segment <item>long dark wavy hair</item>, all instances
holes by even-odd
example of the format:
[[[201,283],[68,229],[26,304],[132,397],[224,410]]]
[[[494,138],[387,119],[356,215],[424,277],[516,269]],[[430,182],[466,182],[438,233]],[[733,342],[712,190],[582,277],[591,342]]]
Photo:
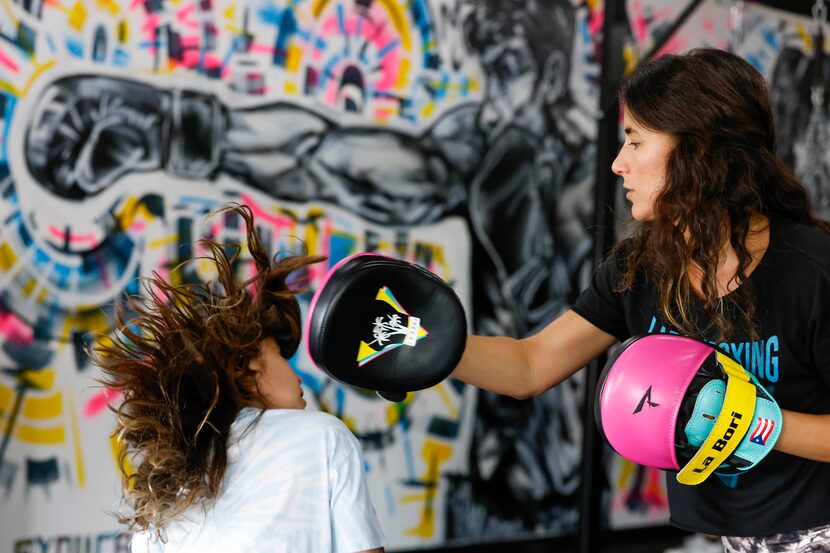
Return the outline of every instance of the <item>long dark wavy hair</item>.
[[[746,246],[752,214],[777,215],[830,232],[830,225],[813,215],[806,190],[776,154],[777,141],[767,86],[762,75],[743,59],[725,51],[701,47],[683,55],[666,55],[641,66],[622,84],[621,100],[631,117],[644,128],[673,136],[677,142],[667,161],[664,185],[655,199],[655,219],[638,225],[632,238],[620,245],[626,253],[622,290],[632,287],[638,274],[644,274],[659,290],[659,307],[667,322],[682,332],[699,336],[704,332],[695,326],[690,308],[694,292],[687,273],[693,262],[702,269],[702,308],[721,339],[730,336],[738,323],[756,337],[757,330],[754,305],[755,289],[745,274],[753,259]],[[735,277],[738,288],[723,298],[719,298],[717,272],[723,245],[728,243],[737,255],[738,265]],[[737,320],[726,314],[737,313]]]
[[[243,205],[232,205],[215,213],[242,217],[247,229],[247,249],[257,269],[255,276],[239,283],[233,274],[243,248],[223,245],[211,240],[201,241],[208,253],[192,260],[207,260],[216,267],[216,281],[174,285],[155,274],[144,282],[144,295],[129,297],[117,311],[118,331],[100,340],[89,354],[104,373],[102,384],[123,394],[123,401],[115,408],[118,434],[126,446],[122,454],[122,467],[133,466],[135,471],[124,472],[124,496],[130,512],[117,515],[133,531],[151,530],[164,538],[164,526],[195,504],[203,504],[217,497],[227,465],[227,442],[231,426],[242,407],[263,405],[249,361],[258,355],[261,341],[273,336],[284,358],[292,357],[301,339],[300,309],[295,295],[303,281],[287,283],[288,277],[321,257],[292,256],[273,262],[258,238],[251,209]]]

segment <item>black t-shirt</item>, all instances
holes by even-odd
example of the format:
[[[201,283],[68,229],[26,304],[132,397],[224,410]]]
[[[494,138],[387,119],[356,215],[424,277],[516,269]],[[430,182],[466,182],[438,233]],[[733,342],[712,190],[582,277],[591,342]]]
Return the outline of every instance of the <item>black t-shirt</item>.
[[[730,341],[716,344],[743,364],[775,398],[782,409],[811,414],[830,414],[830,237],[818,229],[781,218],[771,218],[769,247],[750,277],[757,291],[756,316],[759,322],[759,339],[749,342],[748,332],[737,331]],[[684,529],[719,535],[742,536],[763,536],[830,523],[830,464],[816,462],[774,451],[746,474],[730,478],[713,476],[698,486],[677,484],[674,471],[666,473],[672,523]],[[589,286],[576,301],[573,310],[600,329],[622,340],[637,334],[676,332],[660,319],[656,289],[641,277],[630,290],[618,292],[622,255],[610,256],[596,271]],[[699,304],[696,308],[697,320],[703,320]]]

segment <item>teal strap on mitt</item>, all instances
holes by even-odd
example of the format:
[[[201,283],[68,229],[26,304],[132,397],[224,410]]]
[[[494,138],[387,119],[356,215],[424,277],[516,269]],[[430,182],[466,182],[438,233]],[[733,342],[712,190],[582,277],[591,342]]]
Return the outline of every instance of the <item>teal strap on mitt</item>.
[[[756,378],[750,374],[751,379],[757,388],[757,397],[753,420],[749,430],[729,459],[716,470],[716,474],[728,475],[741,473],[752,468],[772,450],[780,434],[782,423],[782,417],[780,409],[775,401],[758,382]],[[700,391],[693,410],[684,429],[689,445],[693,447],[699,447],[709,435],[714,426],[723,404],[727,385],[723,380],[713,379],[705,384]]]

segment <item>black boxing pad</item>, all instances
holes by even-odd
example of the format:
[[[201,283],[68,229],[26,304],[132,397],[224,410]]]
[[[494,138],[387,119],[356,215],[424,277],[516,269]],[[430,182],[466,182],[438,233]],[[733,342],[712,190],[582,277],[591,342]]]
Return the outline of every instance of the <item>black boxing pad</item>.
[[[376,391],[389,401],[401,401],[408,392],[429,388],[446,378],[460,361],[466,343],[467,327],[463,306],[453,290],[437,276],[417,265],[376,254],[362,253],[345,258],[330,270],[317,290],[311,302],[306,322],[306,334],[309,356],[318,367],[337,380],[351,385]]]

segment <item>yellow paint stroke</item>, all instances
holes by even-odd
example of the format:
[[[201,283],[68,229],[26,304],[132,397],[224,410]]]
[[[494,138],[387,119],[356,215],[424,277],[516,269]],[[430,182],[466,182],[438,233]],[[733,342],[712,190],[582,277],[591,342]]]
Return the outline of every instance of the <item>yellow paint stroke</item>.
[[[114,342],[112,338],[109,334],[100,334],[94,337],[94,343],[91,347],[95,350],[99,351],[104,348],[109,348],[113,346]],[[101,352],[100,355],[105,355],[105,353]]]
[[[197,260],[197,273],[202,277],[208,280],[215,278],[218,274],[218,270],[214,264],[208,260],[204,259]]]
[[[125,448],[123,442],[119,439],[117,434],[113,434],[110,438],[110,444],[116,466],[118,466],[127,479],[129,488],[132,489],[134,481],[129,478],[136,472],[127,455],[121,455]]]
[[[112,0],[96,0],[95,4],[98,7],[109,12],[112,16],[118,16],[120,12],[120,8],[117,3]]]
[[[628,75],[637,67],[638,61],[638,57],[637,53],[633,44],[630,43],[625,45],[623,50],[624,70],[624,75]]]
[[[422,455],[427,464],[427,472],[422,479],[428,487],[425,492],[418,494],[412,494],[404,498],[404,502],[423,501],[423,507],[418,525],[406,531],[406,534],[428,539],[433,536],[435,531],[435,511],[433,503],[435,488],[438,484],[441,465],[450,459],[452,452],[452,446],[428,439],[424,444]]]
[[[386,419],[387,427],[391,427],[395,425],[399,422],[401,412],[405,410],[407,406],[411,403],[415,396],[415,392],[408,392],[406,396],[402,402],[390,404],[386,409]]]
[[[178,240],[177,233],[171,234],[152,241],[148,243],[148,247],[152,249],[161,247],[169,245],[177,244]]]
[[[56,65],[56,60],[49,60],[49,61],[39,65],[36,65],[36,70],[32,74],[27,81],[23,91],[24,95],[28,95],[29,92],[34,81],[45,71],[50,69]]]
[[[288,94],[296,96],[299,95],[299,90],[296,82],[290,81],[286,81],[284,84],[284,92]]]
[[[39,65],[33,54],[30,57],[34,66],[36,67],[35,71],[31,74],[23,89],[19,89],[10,83],[4,81],[0,81],[0,91],[4,91],[16,97],[23,97],[28,95],[33,82],[45,71],[51,68],[56,64],[56,60],[51,60],[43,64]],[[4,2],[7,0],[0,0]]]
[[[235,3],[231,3],[229,7],[223,12],[223,16],[228,19],[231,20],[235,20],[236,16],[236,5]]]
[[[4,414],[11,410],[12,405],[14,396],[14,391],[6,386],[0,385],[0,413]]]
[[[441,274],[446,275],[443,279],[447,282],[452,282],[452,273],[450,265],[447,262],[445,257],[443,248],[439,246],[434,246],[431,248],[432,258],[432,262],[437,266],[441,268]]]
[[[46,369],[36,370],[24,370],[22,373],[22,378],[36,388],[40,390],[48,390],[53,387],[55,378],[55,370],[51,368]]]
[[[116,220],[122,229],[128,229],[139,219],[145,222],[153,221],[156,218],[148,209],[145,202],[139,202],[135,196],[131,196],[124,202],[123,206],[115,216]]]
[[[312,13],[315,19],[319,19],[322,12],[329,0],[316,0],[312,6]]]
[[[21,289],[22,294],[27,297],[31,295],[37,284],[36,278],[30,278],[23,286]]]
[[[340,419],[351,432],[357,434],[357,427],[356,420],[352,417],[341,416]]]
[[[125,19],[120,21],[118,25],[117,38],[119,43],[124,44],[129,43],[130,29],[128,21]]]
[[[634,471],[634,465],[632,462],[625,459],[620,459],[621,467],[620,473],[619,477],[617,481],[617,490],[624,490],[627,484],[627,483]]]
[[[441,382],[432,388],[437,391],[442,401],[447,408],[449,412],[449,417],[452,419],[458,419],[458,408],[453,402],[447,390],[445,382]]]
[[[392,404],[386,407],[386,422],[388,428],[397,424],[400,418],[400,411],[396,404]]]
[[[0,91],[4,92],[11,96],[18,97],[22,96],[22,91],[10,83],[5,81],[0,81]]]
[[[16,438],[21,441],[26,443],[40,445],[57,445],[65,443],[65,432],[63,427],[59,427],[39,428],[28,425],[18,424],[15,431]]]
[[[401,38],[401,44],[406,51],[411,51],[411,41],[409,31],[403,16],[398,6],[393,4],[392,0],[381,0],[381,2],[386,8],[388,12],[399,37]]]
[[[26,397],[23,403],[22,409],[22,413],[26,418],[39,420],[52,419],[61,415],[63,406],[63,394],[59,391],[44,397]]]
[[[105,314],[100,308],[93,306],[78,306],[78,312],[65,317],[61,333],[61,340],[65,343],[69,343],[69,338],[72,331],[104,332],[111,326],[110,321]]]
[[[4,241],[0,246],[0,270],[7,272],[14,266],[17,261],[17,256],[10,244]]]
[[[434,112],[435,110],[435,103],[433,102],[427,102],[429,103],[425,104],[421,111],[421,114],[422,118],[427,118],[431,116]]]
[[[407,88],[410,84],[410,80],[409,76],[411,69],[411,61],[407,58],[401,58],[399,65],[399,72],[394,86],[396,89]]]
[[[299,69],[302,56],[302,52],[300,48],[295,44],[291,44],[288,49],[287,53],[286,62],[286,70],[291,73],[297,73]]]
[[[319,230],[317,224],[305,224],[305,230],[304,241],[308,248],[308,245],[317,244],[319,239]]]
[[[84,464],[81,444],[80,433],[76,412],[74,399],[71,394],[68,394],[69,398],[69,412],[73,438],[73,445],[78,478],[78,483],[80,487],[85,487],[85,468]]]
[[[80,32],[83,28],[87,18],[88,14],[81,1],[78,0],[71,9],[68,20],[69,26]]]
[[[325,217],[327,212],[323,209],[318,207],[312,207],[307,212],[307,219],[314,220]]]
[[[798,22],[796,24],[796,34],[800,37],[804,44],[805,49],[808,51],[812,51],[813,47],[813,38],[810,32],[806,29],[802,23]]]

